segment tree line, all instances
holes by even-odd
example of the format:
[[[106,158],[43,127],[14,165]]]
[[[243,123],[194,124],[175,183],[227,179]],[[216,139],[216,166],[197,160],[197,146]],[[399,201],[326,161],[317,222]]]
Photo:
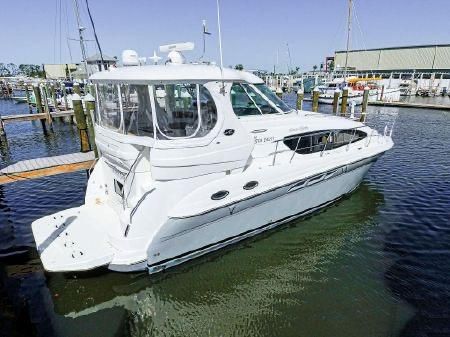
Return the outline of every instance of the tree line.
[[[13,63],[0,63],[0,77],[7,77],[16,76],[20,75],[30,77],[45,77],[45,73],[41,67],[41,66],[33,64],[21,64],[18,66]]]

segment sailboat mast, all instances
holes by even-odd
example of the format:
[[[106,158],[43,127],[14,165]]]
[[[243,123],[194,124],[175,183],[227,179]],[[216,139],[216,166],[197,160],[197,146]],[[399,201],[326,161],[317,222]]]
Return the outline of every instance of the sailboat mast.
[[[88,69],[87,64],[87,58],[86,51],[83,34],[84,27],[82,27],[81,22],[79,11],[78,0],[73,0],[74,6],[75,15],[77,20],[77,27],[79,35],[79,40],[81,49],[82,57],[82,61],[84,65],[86,76],[89,77]]]
[[[348,13],[347,32],[346,52],[345,64],[344,73],[344,83],[346,80],[347,75],[348,57],[350,45],[351,22],[352,14],[352,0],[348,0]]]

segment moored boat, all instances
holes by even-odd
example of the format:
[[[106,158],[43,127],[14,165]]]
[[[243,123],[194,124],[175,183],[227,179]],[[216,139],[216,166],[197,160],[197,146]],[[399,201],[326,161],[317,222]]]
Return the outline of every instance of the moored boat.
[[[100,156],[89,179],[84,204],[37,220],[32,224],[33,234],[45,269],[49,271],[82,271],[104,266],[117,271],[130,271],[148,269],[150,273],[158,272],[255,235],[331,204],[357,187],[373,163],[386,151],[392,147],[391,130],[380,133],[359,122],[341,117],[295,110],[289,107],[268,88],[261,79],[249,73],[202,64],[184,64],[175,44],[168,65],[130,66],[96,73],[90,77],[96,88],[97,110],[94,117],[97,148]]]

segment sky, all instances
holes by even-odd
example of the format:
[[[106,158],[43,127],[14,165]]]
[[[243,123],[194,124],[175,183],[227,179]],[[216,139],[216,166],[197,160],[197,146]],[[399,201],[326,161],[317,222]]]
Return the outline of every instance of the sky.
[[[309,70],[315,65],[319,66],[326,56],[332,56],[335,50],[345,50],[348,0],[220,0],[224,66],[243,64],[246,69],[261,69],[286,71],[287,67]],[[216,0],[173,0],[165,1],[143,0],[88,0],[103,53],[107,55],[120,57],[123,49],[135,49],[140,57],[151,56],[160,45],[190,41],[195,42],[196,50],[184,53],[189,61],[197,61],[202,52],[202,20],[206,19],[208,28],[212,35],[206,37],[206,60],[219,62],[218,45]],[[1,11],[2,33],[0,37],[0,62],[27,63],[35,64],[81,62],[80,42],[68,39],[77,39],[77,29],[73,7],[73,0],[4,0]],[[450,0],[354,0],[354,12],[351,39],[351,48],[360,49],[423,44],[450,43]],[[85,38],[93,39],[92,29],[86,10],[86,0],[79,0],[82,25],[86,27]],[[95,43],[90,41],[87,45],[89,55],[98,52]]]

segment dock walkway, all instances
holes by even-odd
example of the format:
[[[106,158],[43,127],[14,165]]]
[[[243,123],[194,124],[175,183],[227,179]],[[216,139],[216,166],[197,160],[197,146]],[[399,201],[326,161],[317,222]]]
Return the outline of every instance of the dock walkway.
[[[426,109],[445,110],[450,110],[450,105],[434,104],[427,103],[409,102],[390,102],[376,101],[370,102],[369,100],[368,104],[371,105],[377,106],[396,107],[400,107],[417,108]]]
[[[0,116],[1,122],[2,120],[4,124],[14,122],[29,121],[47,119],[48,117],[47,113],[34,113],[32,114],[15,114]],[[50,115],[53,118],[72,116],[74,115],[74,111],[72,110],[63,110],[61,111],[55,112],[51,112]]]
[[[86,170],[94,166],[95,160],[95,156],[93,151],[82,153],[82,152],[50,157],[45,157],[20,161],[4,168],[0,170],[0,185],[17,181],[36,178],[81,170]]]

